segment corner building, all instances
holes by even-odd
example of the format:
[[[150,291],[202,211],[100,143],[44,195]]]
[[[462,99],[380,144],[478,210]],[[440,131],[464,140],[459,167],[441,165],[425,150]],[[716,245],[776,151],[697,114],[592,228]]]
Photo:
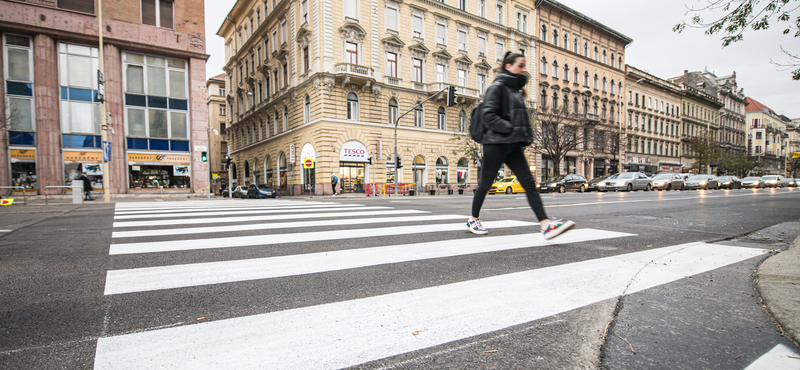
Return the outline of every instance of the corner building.
[[[0,186],[22,186],[26,192],[43,194],[47,186],[66,186],[83,171],[91,178],[95,192],[102,193],[103,176],[109,176],[111,194],[146,192],[203,192],[207,181],[207,168],[192,147],[206,145],[205,71],[205,49],[203,3],[189,0],[126,0],[102,3],[104,45],[100,51],[97,1],[0,1],[0,34],[3,50],[2,56],[3,80],[0,85],[1,107],[8,115],[8,128],[0,138],[0,162],[9,164],[0,167]],[[98,99],[98,70],[101,54],[105,60],[104,89],[108,114],[108,139],[112,144],[111,173],[103,174],[101,146],[101,105]],[[64,188],[51,188],[48,193],[60,193]]]

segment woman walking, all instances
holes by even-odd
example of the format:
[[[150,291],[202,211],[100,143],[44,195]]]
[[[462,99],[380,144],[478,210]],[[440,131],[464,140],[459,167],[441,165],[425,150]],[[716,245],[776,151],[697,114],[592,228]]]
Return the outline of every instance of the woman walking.
[[[526,73],[525,58],[522,54],[507,52],[502,61],[501,72],[486,92],[482,111],[478,112],[481,116],[486,130],[482,142],[484,150],[483,156],[482,179],[473,197],[472,216],[467,222],[467,227],[472,233],[483,235],[488,233],[478,216],[494,177],[504,162],[514,173],[524,189],[530,206],[540,222],[540,228],[545,239],[550,239],[561,234],[575,225],[573,221],[550,220],[546,214],[533,177],[524,154],[524,147],[533,143],[533,133],[528,112],[524,100],[528,95],[524,88],[528,80]]]

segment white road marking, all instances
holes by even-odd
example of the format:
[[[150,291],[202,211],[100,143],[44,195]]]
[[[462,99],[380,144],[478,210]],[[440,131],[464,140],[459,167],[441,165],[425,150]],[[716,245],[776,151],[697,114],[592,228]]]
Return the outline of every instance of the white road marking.
[[[273,234],[249,236],[179,240],[167,241],[111,244],[109,254],[113,255],[126,254],[151,253],[174,251],[205,249],[226,248],[280,244],[356,238],[377,237],[462,230],[467,232],[465,223],[418,225],[363,229],[352,229],[284,234]],[[504,228],[519,227],[535,225],[529,222],[507,220],[503,221],[485,222],[487,228]]]
[[[636,292],[757,256],[764,252],[756,249],[701,243],[685,244],[445,285],[366,298],[281,311],[98,339],[94,369],[167,368],[214,369],[223,367],[241,369],[319,369],[342,368],[435,346],[533,321],[628,293]]]
[[[137,210],[133,211],[129,210],[119,210],[115,211],[115,215],[153,214],[164,213],[172,213],[212,211],[237,210],[279,209],[290,207],[300,208],[313,207],[318,207],[322,205],[333,206],[342,206],[341,204],[335,203],[309,202],[304,204],[296,205],[283,204],[277,205],[271,205],[267,206],[263,205],[253,206],[229,206],[207,207],[170,208],[149,210]],[[360,206],[358,205],[354,205],[348,204],[348,206]]]
[[[135,210],[158,209],[169,209],[182,208],[203,207],[226,206],[254,206],[273,205],[304,204],[309,202],[301,201],[283,201],[261,200],[255,201],[236,200],[234,201],[187,201],[160,203],[153,202],[133,203],[116,203],[115,210]]]
[[[583,242],[636,235],[624,233],[591,229],[580,229],[571,231],[551,241],[545,241],[541,233],[460,239],[358,249],[264,258],[166,266],[108,271],[105,288],[106,295],[245,281],[333,271],[378,265],[492,252],[514,249]]]
[[[122,221],[113,223],[113,227],[131,227],[162,226],[196,224],[216,224],[259,221],[313,218],[325,218],[393,214],[430,213],[426,211],[408,210],[392,210],[392,207],[378,206],[372,207],[364,207],[345,209],[348,212],[336,212],[343,210],[330,208],[322,209],[297,210],[304,212],[332,212],[330,213],[311,213],[289,214],[229,217],[199,218],[159,220],[139,221]]]
[[[353,208],[363,208],[362,205],[352,204],[354,205],[323,205],[301,206],[288,206],[274,207],[266,209],[246,210],[205,211],[201,212],[195,211],[183,213],[180,212],[176,213],[142,214],[126,215],[115,215],[114,220],[133,219],[169,218],[178,217],[202,216],[200,217],[210,216],[243,215],[250,214],[266,214],[283,213],[306,212],[312,212],[316,210],[322,211],[326,209],[343,210]]]
[[[466,219],[470,216],[460,215],[427,215],[425,216],[383,217],[374,217],[368,218],[320,220],[287,222],[235,225],[198,227],[190,228],[120,231],[112,233],[112,238],[139,237],[192,234],[211,233],[218,233],[242,231],[299,228],[304,227],[310,229],[323,226],[353,225],[383,223],[433,221],[441,220]]]
[[[774,370],[778,369],[783,370],[800,370],[800,354],[798,354],[792,349],[783,344],[779,344],[748,366],[745,370]]]

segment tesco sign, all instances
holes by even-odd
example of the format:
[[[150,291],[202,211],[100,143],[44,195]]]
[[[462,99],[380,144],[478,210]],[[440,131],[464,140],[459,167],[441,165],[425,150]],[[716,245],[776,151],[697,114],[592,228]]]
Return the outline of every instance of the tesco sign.
[[[342,162],[367,162],[369,157],[367,153],[367,149],[361,142],[353,140],[348,142],[343,145],[339,153],[339,160]]]

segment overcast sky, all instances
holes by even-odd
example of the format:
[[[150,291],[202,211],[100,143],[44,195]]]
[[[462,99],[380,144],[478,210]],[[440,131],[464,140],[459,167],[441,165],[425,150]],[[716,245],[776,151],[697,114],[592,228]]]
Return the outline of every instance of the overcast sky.
[[[687,18],[684,4],[699,4],[700,0],[647,1],[637,0],[559,0],[564,4],[633,39],[626,52],[626,63],[664,79],[681,75],[684,69],[691,71],[709,70],[719,76],[729,75],[736,70],[739,87],[743,88],[746,95],[791,118],[800,118],[800,81],[792,81],[790,71],[780,71],[777,66],[771,64],[769,59],[779,62],[787,62],[788,58],[781,53],[780,46],[800,54],[800,39],[781,34],[781,27],[774,27],[770,30],[746,33],[744,41],[722,48],[719,35],[707,36],[699,29],[688,29],[681,34],[672,32],[672,26]],[[207,53],[211,55],[206,65],[207,77],[213,77],[223,72],[224,58],[224,42],[216,34],[234,2],[228,0],[205,0],[205,17],[207,41]]]

